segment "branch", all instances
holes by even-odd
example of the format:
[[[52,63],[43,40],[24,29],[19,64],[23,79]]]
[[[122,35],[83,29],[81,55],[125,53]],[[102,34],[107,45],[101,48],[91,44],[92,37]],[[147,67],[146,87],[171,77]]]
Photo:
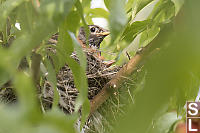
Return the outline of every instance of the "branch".
[[[106,84],[103,88],[90,102],[91,108],[90,115],[96,111],[100,105],[104,103],[109,97],[114,92],[117,90],[124,81],[125,79],[122,77],[127,77],[133,74],[140,66],[144,65],[145,62],[152,54],[158,47],[159,49],[159,44],[164,44],[160,42],[166,41],[167,40],[163,40],[161,36],[167,36],[167,32],[168,34],[170,29],[171,31],[171,24],[167,24],[169,25],[166,25],[156,38],[148,45],[141,50],[137,52],[135,56],[131,58],[127,64],[123,66],[117,74]]]

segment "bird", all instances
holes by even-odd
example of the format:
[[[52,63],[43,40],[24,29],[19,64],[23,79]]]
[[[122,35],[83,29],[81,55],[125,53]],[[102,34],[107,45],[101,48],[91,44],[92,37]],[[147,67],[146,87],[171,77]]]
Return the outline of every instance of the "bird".
[[[110,34],[109,30],[108,30],[96,25],[88,25],[89,30],[90,34],[89,32],[89,37],[90,38],[86,39],[86,32],[84,27],[80,27],[77,38],[78,41],[83,48],[90,48],[94,50],[99,50],[100,46],[101,43],[106,36]],[[48,44],[57,44],[59,35],[59,33],[55,33],[55,35],[54,33],[48,41]],[[89,46],[86,45],[88,44]]]
[[[100,46],[101,42],[105,39],[104,38],[110,34],[109,30],[103,28],[97,25],[88,25],[88,28],[90,33],[88,39],[86,39],[86,32],[84,27],[80,27],[79,31],[78,36],[77,38],[80,44],[83,48],[88,48],[86,49],[93,52],[93,56],[97,57],[98,59],[102,60],[103,63],[108,67],[109,67],[117,61],[114,60],[104,61],[105,58],[102,56],[101,55]]]
[[[79,30],[78,34],[77,39],[79,43],[82,47],[84,49],[89,52],[93,53],[93,56],[97,57],[97,59],[99,59],[103,61],[108,67],[112,65],[112,64],[116,62],[112,60],[110,61],[104,61],[105,58],[102,56],[101,55],[100,47],[101,43],[104,39],[104,38],[110,34],[109,30],[103,28],[97,25],[88,25],[89,33],[88,39],[87,40],[86,34],[86,30],[83,26],[79,28]],[[48,41],[49,44],[56,44],[58,39],[59,33],[57,33],[53,35]]]
[[[97,49],[97,51],[100,47],[100,45],[103,40],[106,36],[110,34],[109,30],[108,30],[96,25],[88,25],[89,31],[90,33],[88,39],[86,39],[86,34],[84,26],[83,28],[82,26],[79,30],[78,36],[78,40],[82,47],[87,47],[87,43],[88,44],[90,48],[95,49]]]
[[[90,33],[87,40],[86,37],[87,39],[86,35],[86,32],[84,27],[80,27],[77,39],[82,47],[85,48],[90,51],[93,52],[93,56],[94,56],[103,61],[104,64],[108,67],[112,65],[112,64],[116,62],[112,60],[110,61],[104,61],[105,58],[102,56],[101,55],[100,46],[101,42],[105,39],[104,38],[110,34],[109,30],[103,28],[97,25],[88,25],[88,28]]]
[[[104,64],[108,67],[110,67],[114,62],[115,64],[115,60],[105,61],[103,60],[106,59],[102,56],[101,55],[100,46],[101,42],[105,39],[104,38],[110,34],[109,30],[103,28],[97,25],[88,25],[88,28],[90,33],[88,39],[85,38],[87,38],[86,36],[86,32],[84,27],[80,27],[77,39],[82,47],[87,49],[88,50],[93,52],[93,56],[94,56],[103,61]]]

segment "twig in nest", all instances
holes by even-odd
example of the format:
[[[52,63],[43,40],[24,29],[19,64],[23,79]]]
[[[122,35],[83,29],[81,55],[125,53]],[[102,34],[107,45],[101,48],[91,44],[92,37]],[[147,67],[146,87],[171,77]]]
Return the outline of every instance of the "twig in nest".
[[[131,59],[131,58],[127,51],[126,50],[126,54],[129,60]]]

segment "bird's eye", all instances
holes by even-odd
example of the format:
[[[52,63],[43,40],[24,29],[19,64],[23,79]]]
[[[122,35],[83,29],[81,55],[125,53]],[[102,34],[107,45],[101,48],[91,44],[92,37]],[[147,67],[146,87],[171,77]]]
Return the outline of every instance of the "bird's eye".
[[[91,32],[95,32],[95,28],[93,26],[90,30]]]

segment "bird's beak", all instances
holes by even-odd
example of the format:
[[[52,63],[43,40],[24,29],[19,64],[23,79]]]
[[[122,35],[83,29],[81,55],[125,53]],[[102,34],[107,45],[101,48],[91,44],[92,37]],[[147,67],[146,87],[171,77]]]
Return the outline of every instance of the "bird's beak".
[[[98,35],[102,36],[106,36],[110,34],[110,32],[109,32],[105,31],[107,32],[98,33]]]

